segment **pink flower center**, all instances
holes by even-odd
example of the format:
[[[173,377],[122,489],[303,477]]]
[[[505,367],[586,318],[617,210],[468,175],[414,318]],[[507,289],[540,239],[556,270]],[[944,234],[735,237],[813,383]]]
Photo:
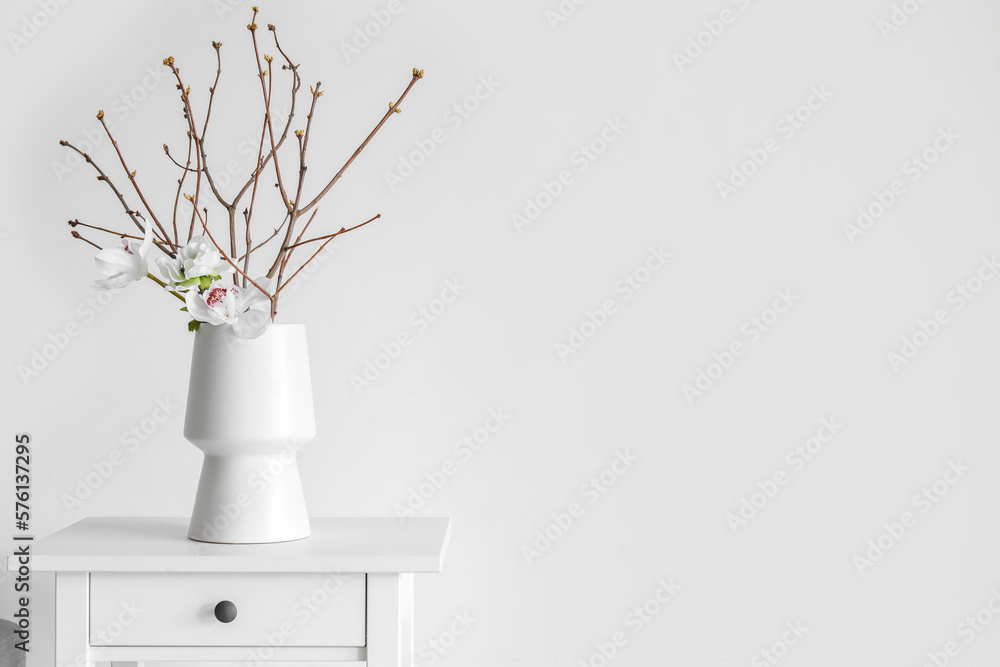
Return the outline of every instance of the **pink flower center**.
[[[226,288],[221,287],[217,287],[210,290],[206,302],[209,307],[211,307],[223,301],[227,292]]]
[[[134,255],[130,248],[129,243],[127,239],[123,237],[121,240],[123,246],[123,250],[130,255]]]

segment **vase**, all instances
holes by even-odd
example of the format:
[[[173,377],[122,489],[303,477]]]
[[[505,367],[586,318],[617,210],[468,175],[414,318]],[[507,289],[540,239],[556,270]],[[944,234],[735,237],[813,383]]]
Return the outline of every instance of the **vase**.
[[[258,339],[241,339],[233,333],[231,327],[202,324],[195,334],[183,436],[205,454],[188,534],[190,539],[202,542],[237,544],[285,542],[309,537],[310,525],[297,462],[297,451],[315,436],[315,421],[305,328],[302,324],[271,324]]]

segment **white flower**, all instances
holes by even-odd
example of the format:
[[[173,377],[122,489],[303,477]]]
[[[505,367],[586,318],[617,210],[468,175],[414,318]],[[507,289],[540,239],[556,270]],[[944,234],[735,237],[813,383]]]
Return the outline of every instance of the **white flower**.
[[[195,320],[216,326],[231,325],[235,333],[242,338],[250,339],[260,336],[270,323],[270,299],[252,284],[243,290],[237,285],[225,285],[220,281],[215,281],[208,288],[201,292],[196,289],[189,290],[185,295],[188,311]],[[263,277],[255,280],[264,290],[269,290],[271,281]]]
[[[214,245],[203,237],[194,237],[182,248],[178,250],[176,258],[165,257],[157,259],[157,264],[169,289],[177,291],[186,291],[200,286],[202,277],[217,279],[234,271],[232,265],[222,257],[222,255]]]
[[[92,288],[112,291],[124,288],[131,282],[140,280],[149,274],[147,256],[153,244],[152,225],[147,222],[142,245],[123,237],[121,248],[108,248],[100,250],[95,258],[99,270],[106,278],[92,282]]]
[[[216,282],[201,293],[196,290],[189,291],[185,297],[188,311],[195,320],[217,326],[227,324],[234,324],[238,318],[238,308],[242,299],[240,288],[235,285],[225,286]]]

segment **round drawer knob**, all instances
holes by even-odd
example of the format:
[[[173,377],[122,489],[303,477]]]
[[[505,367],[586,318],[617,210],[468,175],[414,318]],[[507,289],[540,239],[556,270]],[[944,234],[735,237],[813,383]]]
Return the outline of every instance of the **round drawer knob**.
[[[218,621],[225,623],[231,623],[237,616],[237,610],[236,606],[232,601],[225,600],[218,603],[215,607],[214,614]]]

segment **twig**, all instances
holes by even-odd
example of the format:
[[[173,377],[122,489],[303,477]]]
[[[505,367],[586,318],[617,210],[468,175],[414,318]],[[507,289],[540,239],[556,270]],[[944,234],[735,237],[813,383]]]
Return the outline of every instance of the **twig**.
[[[103,250],[103,248],[97,244],[87,239],[78,232],[74,230],[70,234],[75,238],[81,240],[98,249],[99,250]]]
[[[276,284],[277,288],[281,286],[284,273],[294,251],[289,249],[285,254],[278,272]],[[297,243],[300,241],[319,211],[319,208],[313,210],[311,215],[302,229],[296,241]],[[276,315],[277,309],[277,299],[273,298],[271,306],[272,318]],[[279,249],[279,257],[281,253],[281,249]]]
[[[179,73],[180,69],[175,66],[175,59],[171,56],[163,59],[163,65],[169,67],[177,82],[175,87],[179,90],[184,107],[184,114],[188,127],[188,136],[193,140],[196,149],[195,153],[197,166],[196,173],[195,193],[193,197],[194,209],[196,212],[200,197],[202,173],[206,173],[211,181],[211,176],[202,159],[202,148],[190,101],[190,87],[184,85]],[[225,205],[214,185],[212,189],[218,199]],[[193,216],[190,229],[193,230],[194,218]]]
[[[216,89],[221,76],[221,49],[222,43],[213,41],[212,44],[217,56],[217,70],[215,79],[212,86],[209,89],[209,99],[201,135],[201,141],[203,146],[212,109]]]
[[[245,239],[247,251],[243,258],[243,270],[245,274],[249,271],[249,263],[252,245],[251,237],[250,216],[250,209],[244,209],[244,215],[246,227],[246,239]],[[246,283],[244,280],[243,286],[245,289]]]
[[[190,169],[192,147],[193,139],[189,134],[188,139],[188,152],[186,162],[187,166],[182,166],[173,159],[169,152],[169,148],[167,144],[163,145],[164,150],[170,160],[183,170],[181,176],[178,180],[178,185],[173,206],[172,221],[175,245],[179,245],[179,237],[177,227],[177,215],[179,206],[179,202],[183,187],[187,174]],[[189,230],[188,242],[192,235]]]
[[[274,166],[278,187],[284,204],[287,209],[291,209],[281,174],[279,162],[277,158],[273,128],[268,108],[265,111],[265,122],[270,139],[271,147],[271,151],[274,156]],[[257,26],[255,22],[258,11],[257,7],[254,7],[252,22],[247,26],[251,33],[254,50],[255,58],[263,96],[265,103],[269,106],[269,94],[264,81],[264,72],[261,64],[258,45],[256,37],[256,32]],[[271,61],[268,59],[269,71]]]
[[[377,215],[365,222],[346,230],[342,228],[339,232],[332,234],[303,265],[298,268],[287,281],[278,286],[272,299],[273,304],[282,289],[296,277],[331,241],[342,233],[355,229],[371,222],[381,216]]]
[[[320,90],[321,82],[317,82],[315,87],[311,87],[312,100],[307,118],[306,130],[295,130],[299,146],[299,158],[300,166],[295,201],[291,203],[291,209],[289,213],[289,226],[283,243],[287,245],[299,216],[298,204],[301,198],[307,167],[305,160],[309,137],[311,133],[311,126],[317,102],[324,92]],[[283,246],[277,254],[275,263],[270,270],[269,275],[273,275],[274,268],[280,263],[277,275],[279,285],[291,254]],[[272,317],[276,310],[276,300],[272,304]],[[315,216],[315,211],[307,222],[306,228]],[[299,236],[300,241],[305,230]]]
[[[139,230],[145,232],[145,228],[139,221],[136,216],[136,212],[129,207],[123,195],[100,167],[89,155],[65,140],[60,140],[60,145],[67,147],[74,151],[83,157],[85,161],[93,167],[98,173],[98,180],[106,183],[111,189],[117,197],[127,214]],[[175,256],[171,249],[162,245],[156,245],[171,258]]]
[[[309,239],[305,241],[297,242],[293,246],[288,246],[288,250],[291,250],[297,247],[318,241],[332,238],[359,228],[375,220],[380,218],[380,213],[372,218],[364,222],[349,228],[342,228],[335,233]]]
[[[320,209],[315,209],[300,232],[300,233],[296,240],[296,245],[300,241],[316,216]],[[289,260],[292,253],[290,250],[283,262],[283,267]]]
[[[270,293],[264,289],[255,281],[243,272],[240,268],[218,244],[209,230],[205,221],[200,212],[195,209],[195,212],[202,224],[203,229],[217,249],[222,257],[244,278],[270,299],[272,298]],[[185,195],[185,197],[192,201],[191,195]]]
[[[312,96],[312,100],[307,118],[306,129],[300,134],[298,130],[296,134],[300,141],[300,152],[299,150],[300,165],[298,181],[294,205],[297,207],[301,197],[307,168],[306,161],[306,156],[311,130],[311,126],[317,102],[319,98],[323,95],[323,91],[320,90],[321,82],[317,82],[315,88],[311,88]]]
[[[167,156],[175,166],[186,172],[196,172],[197,170],[181,164],[175,160],[169,152],[168,144],[164,144],[164,151]],[[187,164],[190,164],[190,157],[188,157]],[[189,146],[192,140],[189,136]]]
[[[423,77],[423,71],[414,69],[411,81],[395,103],[390,105],[389,109],[380,121],[338,172],[316,197],[308,204],[304,207],[300,207],[303,213],[307,211],[317,204],[322,197],[328,192],[367,145],[392,114],[400,112],[400,105],[414,84]]]
[[[267,166],[271,159],[276,159],[276,151],[280,149],[287,136],[295,114],[297,95],[301,85],[301,79],[298,73],[298,65],[293,64],[291,60],[281,47],[278,41],[276,28],[272,24],[268,24],[268,29],[272,32],[276,47],[288,63],[281,68],[291,70],[293,76],[290,94],[290,104],[289,113],[281,136],[276,144],[264,159],[262,169]],[[233,201],[233,210],[253,183],[253,175],[243,186]]]
[[[205,174],[209,186],[219,203],[230,212],[234,212],[236,208],[236,202],[229,203],[222,196],[215,183],[208,165],[208,160],[205,145],[205,139],[213,106],[214,98],[221,75],[221,49],[222,43],[213,41],[212,45],[216,52],[217,60],[217,70],[215,80],[209,90],[209,99],[201,135],[198,139],[197,145],[199,150],[201,167]]]
[[[347,161],[323,189],[310,203],[303,207],[296,201],[282,248],[266,275],[271,278],[281,266],[294,230],[294,226],[299,216],[314,207],[329,191],[343,175],[344,173],[392,114],[401,112],[399,106],[405,98],[410,90],[419,79],[423,78],[423,70],[414,69],[411,80],[395,103],[389,105],[389,109],[383,117]],[[314,103],[318,92],[314,91]]]
[[[81,226],[114,235],[120,238],[126,238],[143,241],[144,237],[137,236],[118,232],[97,226],[85,223],[75,219],[67,222],[72,227]],[[163,244],[168,243],[154,237],[153,242],[157,244]]]
[[[299,203],[301,199],[305,176],[307,171],[306,156],[311,129],[312,121],[318,99],[324,94],[320,89],[322,82],[317,82],[314,88],[310,88],[312,95],[312,100],[307,118],[307,122],[305,131],[297,130],[296,135],[299,142],[299,155],[300,167],[296,195],[285,243],[290,239],[293,228],[301,213],[298,209]],[[288,252],[284,248],[279,251],[279,258],[284,252],[285,256],[281,262],[281,266],[278,274],[279,280],[288,261]],[[311,216],[306,225],[312,221]],[[303,234],[299,233],[299,241]]]
[[[253,188],[249,208],[244,210],[246,229],[246,236],[245,241],[246,253],[244,257],[244,273],[248,272],[250,257],[253,251],[251,236],[251,222],[259,181],[265,141],[269,124],[271,91],[273,87],[273,79],[270,65],[272,61],[270,56],[264,55],[269,67],[267,71],[269,80],[265,97],[265,118],[261,134],[258,153],[257,168],[255,172]],[[232,251],[235,256],[235,243]],[[263,72],[260,78],[263,82]]]
[[[129,169],[115,139],[104,120],[104,111],[99,111],[97,117],[105,131],[120,160],[121,164],[141,201],[143,205],[162,234],[162,238],[169,242],[169,236],[156,217],[141,191],[135,177],[137,172]],[[177,246],[171,243],[176,251]]]
[[[258,250],[276,237],[284,226],[284,225],[288,220],[287,214],[285,218],[282,222],[265,240],[259,243],[252,248],[252,253]],[[238,258],[238,262],[244,259],[245,255]]]
[[[199,201],[202,172],[207,170],[202,162],[200,141],[194,119],[189,97],[189,87],[185,87],[175,63],[175,59],[171,56],[163,60],[163,64],[169,67],[177,82],[176,87],[180,92],[182,101],[184,105],[184,115],[188,125],[188,137],[195,143],[196,168],[196,175],[195,194],[193,198],[193,208],[196,213]],[[189,241],[193,234],[194,220],[193,215],[189,228]]]

